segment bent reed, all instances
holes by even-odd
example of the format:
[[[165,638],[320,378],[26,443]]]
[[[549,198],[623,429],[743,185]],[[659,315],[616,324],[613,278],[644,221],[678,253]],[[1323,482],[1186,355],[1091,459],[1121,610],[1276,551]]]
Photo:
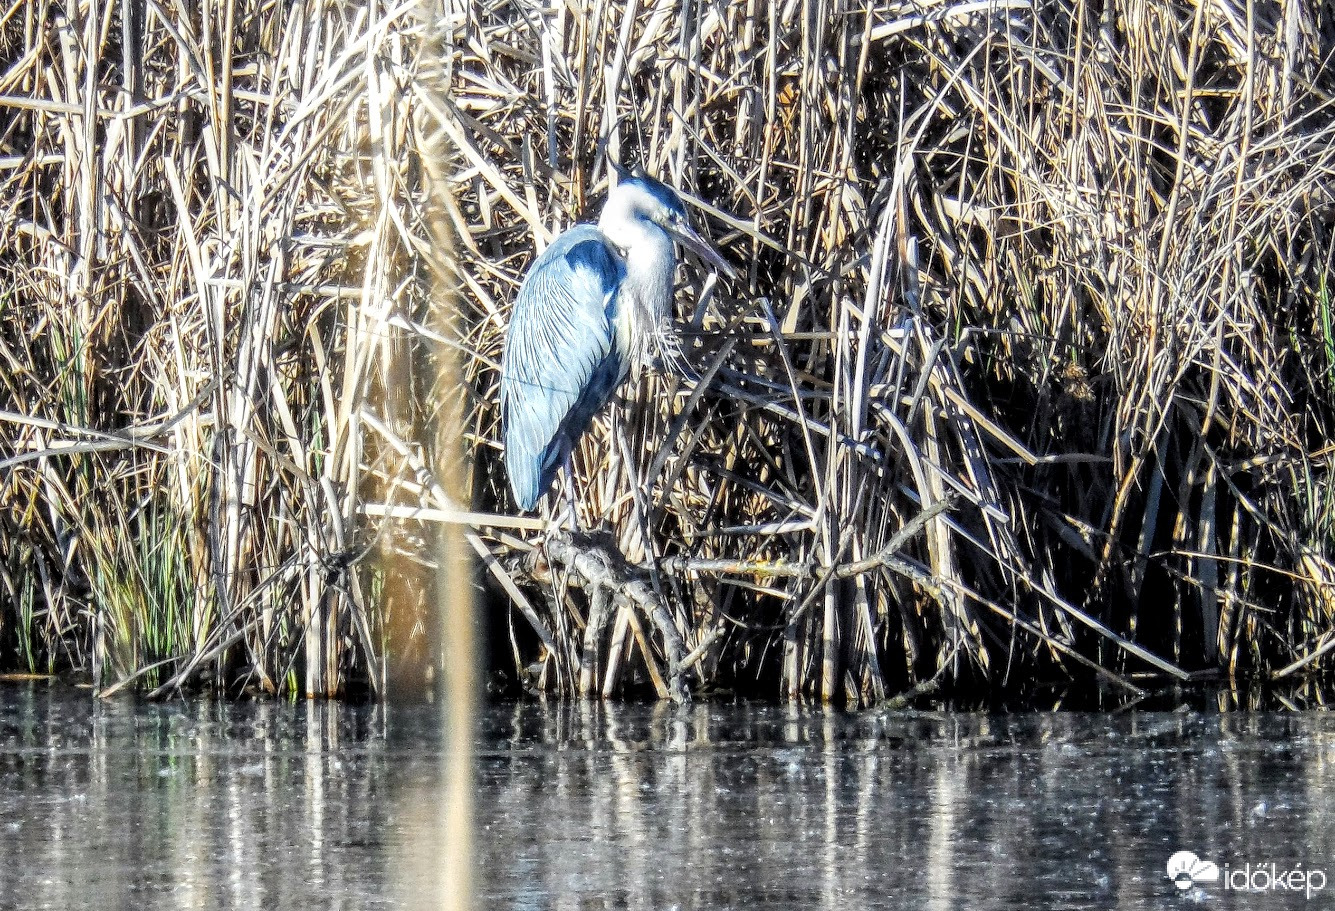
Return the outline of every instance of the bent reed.
[[[3,24],[6,215],[0,222],[3,496],[0,638],[8,664],[36,670],[88,666],[102,687],[142,682],[162,692],[205,675],[282,692],[334,693],[359,680],[381,687],[394,618],[420,626],[431,589],[433,527],[462,523],[492,601],[493,648],[513,681],[568,695],[729,690],[873,705],[906,691],[990,695],[1071,679],[1131,694],[1200,676],[1321,679],[1335,652],[1335,555],[1329,442],[1335,414],[1335,108],[1335,26],[1328,6],[1192,2],[784,3],[457,4],[426,18],[415,5],[304,3],[292,8],[218,0],[187,16],[157,4],[18,5]],[[537,250],[572,222],[594,218],[607,186],[606,151],[675,185],[743,279],[714,283],[693,262],[678,272],[681,362],[638,372],[587,435],[575,459],[582,534],[546,532],[541,520],[513,514],[498,448],[497,371],[510,302]],[[440,483],[438,426],[462,417],[472,513]],[[429,229],[431,201],[442,198],[457,248],[445,257]],[[444,87],[418,53],[429,39],[445,42]],[[438,360],[461,354],[462,382],[439,380]]]

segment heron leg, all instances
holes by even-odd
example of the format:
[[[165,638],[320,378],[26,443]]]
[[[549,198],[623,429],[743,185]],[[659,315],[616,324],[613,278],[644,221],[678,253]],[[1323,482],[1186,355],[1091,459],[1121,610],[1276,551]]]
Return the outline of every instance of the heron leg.
[[[575,476],[573,466],[573,450],[566,453],[564,460],[564,471],[566,479],[566,496],[570,519],[571,531],[580,531],[577,509],[577,502],[575,492]]]

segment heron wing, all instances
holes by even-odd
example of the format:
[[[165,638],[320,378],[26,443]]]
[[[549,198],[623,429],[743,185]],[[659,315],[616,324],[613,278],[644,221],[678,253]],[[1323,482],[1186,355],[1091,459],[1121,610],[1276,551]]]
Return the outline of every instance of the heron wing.
[[[621,257],[594,226],[577,226],[559,237],[536,261],[523,282],[514,305],[502,360],[501,401],[506,464],[511,486],[520,507],[528,511],[545,492],[581,434],[613,392],[622,375],[622,357],[616,346],[612,321],[618,289],[626,271]]]

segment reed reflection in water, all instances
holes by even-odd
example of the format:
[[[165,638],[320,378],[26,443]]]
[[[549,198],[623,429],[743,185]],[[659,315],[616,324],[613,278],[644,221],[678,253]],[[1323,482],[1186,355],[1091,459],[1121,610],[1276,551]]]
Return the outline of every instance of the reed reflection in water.
[[[390,733],[386,709],[312,701],[294,704],[205,702],[155,704],[92,699],[84,692],[42,684],[0,688],[0,906],[20,908],[299,908],[316,901],[323,908],[404,907],[386,876],[388,860],[405,850],[404,838],[435,838],[438,817],[425,813],[404,831],[394,789],[439,784],[438,710],[415,710],[412,726],[429,733],[404,739]]]
[[[1159,908],[1179,897],[1164,873],[1167,859],[1181,848],[1223,864],[1231,859],[1323,866],[1335,875],[1329,794],[1335,768],[1335,723],[1326,715],[1081,714],[852,716],[779,708],[699,707],[680,715],[667,708],[632,710],[587,705],[548,711],[525,705],[491,727],[479,758],[480,905],[491,908],[624,909],[707,908]],[[1195,898],[1236,898],[1201,886]]]
[[[1335,782],[1335,725],[1326,714],[859,715],[755,706],[636,707],[525,704],[484,707],[478,717],[475,851],[480,909],[890,908],[1162,907],[1178,898],[1163,872],[1167,856],[1184,847],[1219,863],[1259,861],[1335,869],[1329,793]],[[362,908],[417,907],[432,885],[414,875],[450,850],[437,836],[442,785],[437,710],[327,704],[96,702],[60,686],[3,685],[0,705],[0,906],[31,908]],[[1203,885],[1191,894],[1228,907],[1254,907],[1261,899]],[[1264,907],[1297,907],[1301,899],[1268,894]]]

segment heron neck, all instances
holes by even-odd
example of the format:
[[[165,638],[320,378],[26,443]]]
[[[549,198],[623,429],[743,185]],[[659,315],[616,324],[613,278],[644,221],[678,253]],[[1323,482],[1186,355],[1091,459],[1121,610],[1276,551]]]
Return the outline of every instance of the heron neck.
[[[670,320],[675,268],[675,248],[671,236],[657,225],[644,219],[627,218],[612,205],[600,217],[599,226],[605,237],[621,252],[625,262],[625,273],[619,291],[614,320],[619,347],[627,354],[623,369],[646,362],[659,332]]]
[[[600,230],[623,254],[626,264],[626,275],[623,281],[623,291],[628,291],[649,318],[656,322],[670,317],[675,270],[675,247],[671,236],[658,225],[643,219],[620,219],[617,212],[605,212],[599,223]]]

